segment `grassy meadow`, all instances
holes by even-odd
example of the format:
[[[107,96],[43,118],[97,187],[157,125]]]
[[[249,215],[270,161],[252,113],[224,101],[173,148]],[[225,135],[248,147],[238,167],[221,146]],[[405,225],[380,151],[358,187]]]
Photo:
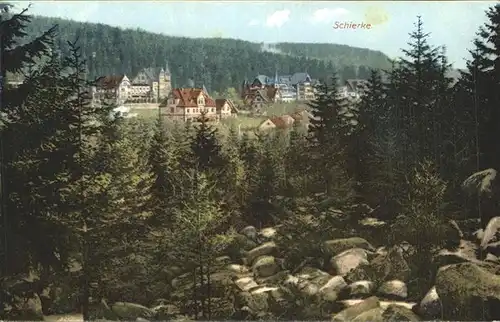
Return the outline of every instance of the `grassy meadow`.
[[[307,104],[294,102],[292,103],[277,103],[270,106],[264,111],[266,115],[256,115],[244,110],[240,112],[236,118],[230,118],[223,120],[216,125],[222,134],[226,134],[229,128],[233,127],[240,130],[242,132],[253,131],[266,119],[273,116],[277,116],[286,114],[290,114],[298,110],[308,109]],[[132,108],[130,113],[137,113],[139,118],[147,120],[155,120],[158,116],[158,109],[152,109]],[[172,122],[166,120],[167,124]]]

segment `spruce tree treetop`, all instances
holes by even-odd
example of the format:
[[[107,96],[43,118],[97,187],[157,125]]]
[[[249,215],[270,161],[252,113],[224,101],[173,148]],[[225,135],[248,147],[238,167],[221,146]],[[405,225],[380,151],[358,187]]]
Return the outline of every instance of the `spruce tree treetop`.
[[[500,148],[497,142],[497,138],[500,137],[500,128],[498,125],[500,121],[500,98],[498,95],[500,88],[500,5],[497,4],[489,9],[486,13],[488,20],[479,30],[477,37],[474,41],[474,49],[470,50],[472,58],[467,63],[467,72],[463,73],[458,85],[468,102],[472,107],[472,113],[475,120],[477,140],[476,148],[477,150],[477,170],[488,168],[494,168],[498,169],[500,166]]]
[[[35,59],[39,59],[49,54],[51,48],[53,44],[53,40],[57,27],[57,25],[44,32],[42,35],[27,43],[22,45],[19,44],[19,39],[25,38],[27,34],[24,30],[33,18],[25,13],[29,10],[25,9],[19,13],[10,15],[9,13],[6,20],[0,14],[0,33],[2,36],[2,73],[3,77],[7,71],[15,74],[19,73],[23,73],[26,66],[35,62]]]
[[[328,144],[336,141],[339,136],[346,134],[348,130],[345,121],[344,116],[347,106],[347,100],[341,96],[336,85],[338,80],[337,76],[333,75],[330,79],[329,83],[325,82],[317,85],[317,92],[316,99],[308,104],[314,117],[310,121],[309,133],[311,134],[309,138],[312,144],[319,144],[326,148],[332,144]]]
[[[191,150],[194,157],[195,167],[202,171],[219,168],[221,165],[221,146],[217,137],[217,129],[209,124],[206,114],[203,112],[199,120],[200,124],[196,126],[196,131],[191,144]]]

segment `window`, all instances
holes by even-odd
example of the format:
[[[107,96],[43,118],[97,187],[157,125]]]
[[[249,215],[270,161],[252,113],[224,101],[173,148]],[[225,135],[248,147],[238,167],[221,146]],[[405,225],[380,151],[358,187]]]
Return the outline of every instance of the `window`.
[[[187,113],[190,113],[190,109],[187,109]]]
[[[173,107],[171,107],[171,113],[174,113],[175,112],[175,108]]]

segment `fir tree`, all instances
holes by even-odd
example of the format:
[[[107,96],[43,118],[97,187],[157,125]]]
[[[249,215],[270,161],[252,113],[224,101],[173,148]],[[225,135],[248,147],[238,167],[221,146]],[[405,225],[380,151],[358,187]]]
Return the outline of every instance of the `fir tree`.
[[[433,151],[433,138],[439,139],[436,134],[437,128],[433,125],[440,121],[440,102],[445,93],[449,89],[450,81],[444,76],[449,68],[448,64],[444,61],[438,47],[431,47],[428,43],[429,33],[424,33],[422,19],[418,17],[415,31],[410,34],[410,48],[402,50],[406,57],[401,58],[397,67],[400,75],[397,94],[400,99],[398,105],[400,122],[404,141],[402,145],[406,147],[407,158],[406,163],[410,168],[417,162],[425,158],[433,160],[437,152]]]
[[[34,83],[36,81],[26,82],[17,88],[6,86],[6,79],[7,73],[19,74],[25,72],[28,66],[36,59],[47,55],[52,44],[56,27],[52,28],[33,40],[27,42],[25,30],[31,20],[30,16],[26,15],[27,9],[17,14],[12,14],[8,12],[9,5],[3,6],[0,16],[0,55],[2,59],[0,71],[0,122],[4,127],[0,133],[0,175],[1,181],[0,190],[0,229],[2,238],[0,243],[3,255],[2,264],[2,273],[7,274],[17,272],[25,266],[30,264],[25,256],[27,251],[46,264],[55,264],[59,262],[53,255],[54,232],[47,231],[42,232],[40,227],[41,213],[31,216],[29,212],[18,214],[16,209],[20,199],[28,198],[20,187],[14,173],[10,169],[17,167],[14,163],[23,162],[27,165],[29,154],[25,154],[28,147],[40,148],[36,144],[47,138],[28,138],[25,133],[18,132],[20,128],[35,120],[29,119],[23,119],[23,115],[18,115],[28,109],[27,105],[34,105],[24,103],[32,95],[36,93],[38,89]],[[29,238],[41,238],[41,236],[47,236],[47,242],[34,241]],[[14,236],[25,236],[21,242]],[[36,161],[30,164],[30,168],[36,167]],[[20,152],[26,155],[22,162]],[[22,125],[11,128],[17,123]],[[32,143],[28,144],[29,139],[33,139]]]
[[[285,156],[285,169],[286,177],[285,194],[293,204],[292,207],[296,206],[297,199],[301,197],[305,197],[308,191],[309,181],[308,174],[311,170],[310,163],[307,155],[303,152],[307,150],[307,142],[303,127],[300,121],[295,121],[293,127],[290,131],[289,138],[290,136],[289,143],[286,149]]]
[[[386,92],[382,79],[380,71],[372,70],[366,93],[362,96],[358,108],[357,118],[358,122],[357,126],[351,140],[352,143],[349,149],[351,166],[354,170],[352,173],[359,184],[357,186],[357,195],[367,202],[377,202],[369,198],[375,191],[368,191],[369,183],[372,179],[371,175],[375,172],[380,171],[380,168],[370,166],[375,157],[374,145],[377,140],[380,141],[384,139],[385,132],[391,124],[388,120],[389,116],[389,107],[385,98]]]
[[[245,169],[243,161],[240,157],[239,150],[239,137],[238,133],[234,127],[231,127],[222,150],[223,161],[225,170],[220,174],[219,181],[221,182],[222,198],[228,205],[228,209],[238,209],[243,203],[245,198],[247,187],[244,182],[245,174]]]
[[[193,166],[200,171],[219,171],[222,169],[221,146],[217,137],[217,129],[213,127],[208,123],[208,120],[203,113],[200,119],[200,124],[196,127],[196,131],[192,140],[191,147],[191,151],[194,158],[194,162]]]
[[[486,14],[488,21],[480,28],[474,41],[474,49],[470,50],[472,57],[467,63],[467,71],[462,76],[460,83],[461,88],[463,92],[462,98],[467,100],[458,106],[462,109],[467,109],[467,105],[472,106],[473,119],[469,120],[476,123],[475,136],[477,139],[476,153],[477,159],[477,169],[491,168],[497,168],[500,163],[500,149],[494,138],[499,137],[500,129],[498,125],[500,121],[500,109],[499,107],[500,99],[497,93],[499,92],[499,76],[500,36],[499,30],[500,22],[500,5],[495,5],[488,10]],[[472,114],[468,111],[467,115]]]
[[[194,176],[189,176],[188,181],[193,188],[190,198],[175,213],[172,239],[165,244],[160,245],[163,259],[167,255],[181,263],[192,272],[193,283],[192,296],[188,293],[182,292],[184,303],[191,299],[191,307],[187,310],[196,317],[200,315],[205,319],[212,319],[216,306],[212,301],[214,291],[211,277],[216,264],[216,259],[231,241],[231,235],[227,225],[229,217],[227,212],[222,211],[222,205],[211,198],[215,194],[213,190],[217,184],[211,182],[205,174],[199,173]]]
[[[87,90],[93,83],[86,81],[85,69],[86,63],[81,57],[80,48],[74,43],[69,42],[70,56],[65,58],[65,63],[70,71],[64,79],[64,83],[73,91],[65,105],[67,113],[66,125],[71,131],[69,136],[72,144],[75,148],[74,159],[70,162],[72,176],[66,188],[60,192],[68,204],[68,217],[71,221],[71,227],[79,241],[80,249],[78,261],[82,264],[80,289],[81,295],[82,314],[85,320],[89,319],[89,301],[91,294],[90,282],[96,279],[97,272],[91,268],[97,267],[101,258],[91,251],[100,243],[98,230],[93,230],[102,224],[101,210],[104,193],[109,189],[110,175],[101,171],[103,164],[96,162],[97,148],[96,141],[110,123],[109,116],[113,107],[107,104],[100,106],[92,104],[90,94]]]
[[[148,232],[147,221],[151,215],[150,206],[151,188],[153,180],[149,167],[138,146],[132,141],[133,134],[127,130],[128,125],[126,120],[121,120],[117,123],[108,125],[106,131],[99,137],[98,150],[94,157],[95,166],[94,175],[98,178],[102,178],[100,185],[101,189],[95,197],[95,201],[101,212],[87,221],[91,232],[91,251],[86,259],[92,263],[90,275],[93,282],[98,283],[99,287],[99,293],[92,296],[110,298],[109,294],[117,291],[121,285],[128,283],[125,279],[129,278],[127,270],[131,268],[122,264],[125,260],[129,265],[133,264],[128,261],[129,254],[138,254],[144,250],[144,237]]]
[[[345,114],[348,107],[346,99],[341,97],[336,86],[337,82],[336,75],[332,76],[330,84],[324,83],[317,86],[317,93],[316,98],[313,102],[309,103],[313,116],[309,129],[309,141],[310,145],[309,149],[310,159],[315,168],[315,177],[322,185],[317,192],[326,192],[329,197],[333,197],[334,195],[340,199],[348,200],[351,196],[350,181],[346,173],[346,149],[348,142],[347,138],[351,130],[351,125],[346,121]]]
[[[149,157],[149,161],[154,177],[154,183],[152,187],[152,205],[155,214],[155,218],[159,220],[158,224],[162,223],[167,224],[172,221],[170,219],[171,214],[172,200],[175,195],[175,190],[176,186],[175,181],[176,160],[174,140],[172,136],[165,127],[165,124],[159,119],[157,122],[153,138],[150,149]]]

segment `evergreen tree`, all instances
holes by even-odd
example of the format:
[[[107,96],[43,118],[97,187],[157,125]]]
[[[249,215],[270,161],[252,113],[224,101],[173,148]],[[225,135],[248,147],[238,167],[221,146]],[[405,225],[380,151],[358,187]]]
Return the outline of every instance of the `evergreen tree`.
[[[319,192],[325,192],[330,197],[334,196],[344,201],[352,197],[351,184],[346,172],[346,150],[348,142],[347,138],[351,130],[351,126],[346,120],[344,115],[347,109],[347,103],[346,99],[340,96],[336,85],[338,80],[334,74],[329,85],[325,82],[318,85],[316,99],[312,102],[308,104],[312,110],[313,117],[310,122],[309,133],[309,149],[310,161],[314,166],[315,180],[322,183],[322,187],[319,187]]]
[[[411,168],[415,163],[425,158],[433,160],[436,154],[433,150],[433,139],[439,140],[436,134],[437,128],[432,125],[440,121],[440,109],[439,102],[449,89],[450,81],[444,76],[450,67],[443,61],[439,48],[428,45],[429,33],[424,33],[422,20],[419,15],[416,25],[416,30],[410,34],[410,48],[402,50],[406,57],[400,59],[397,66],[400,74],[397,94],[399,98],[399,122],[404,135],[402,145],[406,147],[406,164]]]
[[[219,179],[221,183],[221,188],[223,191],[222,197],[226,202],[229,209],[237,209],[242,206],[245,198],[247,187],[244,181],[245,175],[245,169],[243,161],[240,157],[239,150],[239,135],[237,131],[234,127],[231,127],[222,150],[223,160],[225,170],[221,173]]]
[[[171,221],[170,217],[171,215],[172,201],[175,194],[175,190],[176,186],[174,178],[177,164],[174,140],[171,134],[167,130],[164,123],[158,119],[150,149],[149,157],[149,161],[154,177],[154,183],[152,187],[152,205],[155,216],[155,220],[158,220],[156,224],[167,224]]]
[[[200,124],[196,127],[196,131],[192,140],[191,146],[191,150],[194,158],[194,162],[193,166],[200,171],[218,171],[222,170],[221,146],[217,137],[217,129],[211,126],[208,122],[206,115],[204,112],[200,118]]]
[[[500,68],[499,64],[500,48],[499,44],[500,5],[490,7],[486,14],[488,21],[480,28],[474,41],[474,49],[470,50],[472,57],[467,63],[467,71],[461,76],[460,85],[462,92],[461,99],[467,99],[458,106],[465,111],[467,116],[473,115],[469,122],[476,122],[475,135],[477,139],[477,169],[483,169],[492,167],[498,169],[500,162],[500,149],[494,138],[499,137],[500,129],[498,125],[500,121],[500,110],[499,105],[500,101],[499,92],[499,72]],[[467,111],[467,105],[472,106],[473,111]]]
[[[26,15],[27,8],[16,15],[5,11],[10,6],[6,5],[2,9],[0,16],[0,55],[2,59],[0,71],[0,122],[3,126],[0,139],[0,175],[1,181],[0,190],[0,230],[2,237],[0,242],[2,257],[2,275],[24,271],[31,263],[26,255],[32,255],[36,262],[40,261],[46,266],[60,263],[53,254],[60,245],[56,247],[57,229],[52,219],[46,225],[42,225],[44,216],[51,211],[46,208],[34,213],[24,207],[17,209],[20,204],[29,197],[29,192],[25,189],[30,187],[27,175],[35,173],[38,160],[29,160],[35,149],[42,149],[42,144],[47,143],[47,136],[28,136],[28,134],[43,133],[41,125],[42,120],[38,119],[39,115],[30,116],[28,111],[32,109],[36,114],[48,113],[50,107],[43,111],[35,111],[34,100],[27,101],[36,94],[40,99],[43,95],[37,86],[38,81],[35,75],[29,75],[28,80],[17,88],[5,85],[7,73],[16,74],[25,72],[28,66],[38,59],[48,54],[55,34],[55,27],[49,29],[31,41],[27,41],[25,31],[31,20],[30,16]],[[28,132],[23,132],[27,127],[35,123],[39,124]],[[36,200],[43,201],[36,194]],[[47,69],[44,77],[49,77]],[[27,171],[21,170],[22,166]]]
[[[273,204],[274,199],[280,192],[280,168],[276,165],[278,164],[277,159],[276,147],[268,143],[273,141],[270,136],[263,136],[258,139],[262,141],[259,162],[255,173],[253,186],[250,198],[249,207],[248,211],[250,212],[248,218],[253,218],[252,224],[254,224],[258,227],[261,227],[272,222],[272,218],[275,214],[275,208]]]
[[[88,255],[87,260],[92,263],[90,274],[92,281],[99,284],[98,293],[92,297],[112,299],[123,291],[123,286],[131,276],[128,271],[134,263],[127,260],[130,254],[139,254],[144,248],[144,238],[149,230],[146,224],[151,214],[150,204],[151,190],[153,179],[149,167],[138,146],[132,141],[133,134],[127,130],[128,125],[125,120],[118,120],[112,124],[108,124],[103,134],[99,137],[98,150],[94,157],[95,171],[96,176],[105,179],[100,182],[102,189],[96,197],[95,202],[98,202],[100,213],[88,221],[91,232],[92,249]],[[128,264],[123,265],[124,261]]]
[[[357,188],[357,195],[369,203],[378,201],[369,198],[378,192],[369,190],[369,184],[372,179],[371,175],[380,170],[379,167],[371,167],[375,157],[374,145],[376,141],[384,140],[385,133],[391,124],[388,122],[389,114],[389,107],[385,98],[386,94],[380,71],[372,70],[366,93],[362,96],[358,108],[357,118],[358,123],[353,134],[351,144],[349,149],[351,166],[353,170],[352,174],[358,183]]]
[[[110,179],[110,174],[102,172],[102,163],[97,162],[96,156],[99,148],[96,141],[110,123],[109,116],[113,107],[107,104],[100,106],[91,103],[91,94],[87,91],[91,84],[86,80],[85,69],[86,63],[82,58],[76,43],[68,42],[71,54],[64,62],[70,71],[64,78],[64,84],[72,90],[65,104],[66,117],[65,124],[70,131],[68,136],[74,149],[73,160],[67,161],[70,166],[71,179],[67,183],[67,187],[61,191],[61,196],[67,203],[67,216],[71,222],[70,227],[77,237],[79,242],[79,255],[77,259],[82,265],[80,284],[82,313],[85,320],[89,319],[89,301],[91,294],[91,281],[97,279],[94,267],[98,267],[101,257],[91,251],[99,248],[100,238],[100,232],[96,227],[106,226],[101,207],[106,200],[105,193],[109,189]]]
[[[192,272],[191,276],[193,282],[192,295],[186,292],[182,294],[183,305],[192,302],[187,311],[196,318],[200,316],[204,319],[213,319],[217,304],[212,301],[215,296],[213,283],[211,278],[216,266],[216,259],[231,241],[231,235],[228,229],[229,214],[221,209],[222,205],[211,198],[215,193],[213,189],[216,184],[209,181],[208,177],[201,172],[193,176],[189,176],[188,181],[192,187],[190,199],[183,204],[175,213],[172,239],[160,246],[164,259],[166,254],[184,265],[186,269]]]
[[[303,152],[307,150],[307,142],[303,127],[300,121],[295,121],[294,125],[289,134],[290,138],[285,154],[285,165],[286,179],[285,194],[293,204],[293,208],[298,205],[297,202],[299,197],[305,197],[308,191],[309,181],[308,174],[311,170],[310,164],[307,155]]]

